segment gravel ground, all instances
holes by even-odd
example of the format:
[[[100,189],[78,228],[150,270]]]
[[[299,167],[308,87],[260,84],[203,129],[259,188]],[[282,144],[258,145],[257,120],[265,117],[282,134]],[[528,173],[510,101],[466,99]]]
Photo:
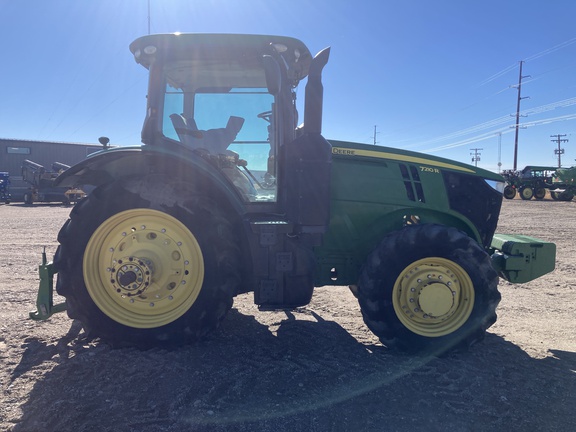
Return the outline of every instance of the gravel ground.
[[[489,329],[486,340],[466,352],[439,358],[414,357],[384,348],[364,325],[355,299],[346,287],[331,286],[317,289],[311,304],[292,312],[260,312],[253,304],[251,295],[240,295],[221,328],[205,342],[171,351],[159,350],[110,349],[107,345],[85,339],[80,325],[61,313],[42,323],[28,319],[28,312],[33,309],[38,281],[37,268],[44,245],[50,258],[56,249],[56,235],[71,209],[55,205],[0,205],[2,244],[0,251],[0,306],[2,310],[0,341],[0,383],[2,388],[0,410],[0,429],[14,432],[53,431],[399,431],[576,431],[576,315],[574,311],[576,282],[574,202],[505,200],[498,231],[533,235],[558,244],[556,271],[532,282],[515,286],[502,281],[498,323]]]

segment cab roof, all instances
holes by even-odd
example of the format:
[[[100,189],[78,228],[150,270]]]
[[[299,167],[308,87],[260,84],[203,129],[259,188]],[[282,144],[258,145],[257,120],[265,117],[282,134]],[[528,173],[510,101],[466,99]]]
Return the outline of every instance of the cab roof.
[[[138,63],[147,68],[155,61],[160,59],[166,62],[184,60],[229,61],[245,63],[248,69],[261,64],[262,55],[271,55],[274,51],[282,56],[288,67],[289,78],[299,81],[307,76],[312,59],[312,55],[304,43],[297,39],[284,36],[236,34],[174,33],[172,34],[157,34],[140,37],[130,44],[130,49]]]

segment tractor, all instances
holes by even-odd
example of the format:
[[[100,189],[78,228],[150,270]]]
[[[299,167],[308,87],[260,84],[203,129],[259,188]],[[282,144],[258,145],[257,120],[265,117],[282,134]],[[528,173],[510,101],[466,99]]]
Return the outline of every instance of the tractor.
[[[549,166],[527,166],[520,171],[504,171],[503,176],[507,182],[504,191],[504,198],[513,200],[518,192],[522,200],[530,200],[534,197],[537,201],[545,198],[546,192],[550,187],[557,168]]]
[[[503,198],[504,178],[494,173],[448,159],[387,147],[325,139],[322,135],[323,70],[329,59],[329,47],[313,56],[301,40],[285,36],[218,34],[159,34],[140,37],[129,46],[136,62],[149,70],[146,114],[142,130],[142,145],[104,149],[63,172],[54,182],[60,186],[91,185],[91,193],[75,205],[58,235],[59,245],[51,262],[43,258],[35,319],[47,319],[52,313],[66,309],[69,317],[81,321],[87,335],[114,346],[175,346],[199,340],[219,326],[239,294],[251,293],[260,310],[289,310],[309,304],[315,287],[348,285],[357,300],[365,323],[385,345],[418,353],[465,348],[482,339],[496,318],[499,276],[515,284],[529,281],[555,269],[555,245],[528,236],[495,234]],[[297,87],[306,78],[302,120],[299,124]],[[56,275],[56,291],[65,298],[65,303],[53,305],[53,279]]]

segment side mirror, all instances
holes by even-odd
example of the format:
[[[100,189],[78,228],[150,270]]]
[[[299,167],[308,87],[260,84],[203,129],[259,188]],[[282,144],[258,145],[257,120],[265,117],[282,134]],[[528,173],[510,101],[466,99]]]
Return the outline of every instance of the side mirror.
[[[263,55],[263,64],[265,72],[266,81],[267,87],[269,93],[275,96],[280,92],[282,80],[281,75],[280,67],[277,62],[272,56],[268,55]]]

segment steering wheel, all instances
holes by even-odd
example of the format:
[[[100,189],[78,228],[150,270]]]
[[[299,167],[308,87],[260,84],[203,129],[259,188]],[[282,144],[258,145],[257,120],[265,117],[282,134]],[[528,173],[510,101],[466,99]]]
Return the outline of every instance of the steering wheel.
[[[258,118],[263,119],[269,123],[271,123],[272,112],[270,109],[269,111],[265,111],[257,115]]]

